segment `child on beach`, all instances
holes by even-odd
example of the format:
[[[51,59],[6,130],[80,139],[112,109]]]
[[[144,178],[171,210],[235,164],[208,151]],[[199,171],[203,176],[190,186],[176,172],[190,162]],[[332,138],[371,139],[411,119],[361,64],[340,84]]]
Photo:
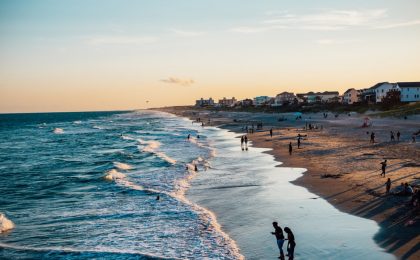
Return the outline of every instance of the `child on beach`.
[[[283,250],[284,238],[283,232],[281,228],[282,227],[279,227],[277,222],[273,222],[272,224],[275,230],[275,232],[271,232],[272,235],[275,235],[277,242],[278,247],[280,251],[280,255],[278,258],[282,260],[284,260],[284,254]]]

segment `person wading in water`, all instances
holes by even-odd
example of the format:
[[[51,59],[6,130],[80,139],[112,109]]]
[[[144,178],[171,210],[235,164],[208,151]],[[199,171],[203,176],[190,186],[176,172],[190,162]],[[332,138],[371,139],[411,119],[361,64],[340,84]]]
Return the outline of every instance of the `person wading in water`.
[[[277,242],[278,247],[280,251],[280,255],[278,258],[282,260],[284,260],[284,254],[283,250],[284,238],[283,232],[281,228],[282,227],[279,227],[277,222],[273,222],[272,224],[275,230],[275,231],[270,233],[273,235],[275,235]]]

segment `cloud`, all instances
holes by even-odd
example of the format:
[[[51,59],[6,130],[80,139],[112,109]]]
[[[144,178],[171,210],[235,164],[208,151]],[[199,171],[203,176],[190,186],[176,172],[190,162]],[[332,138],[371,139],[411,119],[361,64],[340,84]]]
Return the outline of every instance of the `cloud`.
[[[398,23],[388,24],[380,26],[376,26],[375,28],[380,29],[389,29],[403,27],[407,27],[411,26],[418,25],[420,24],[420,20],[414,20],[412,21],[402,22]]]
[[[344,44],[351,43],[360,42],[360,40],[353,39],[349,40],[345,40],[331,39],[319,39],[321,40],[317,40],[316,43],[322,45],[331,45]]]
[[[141,37],[131,36],[94,36],[96,37],[92,37],[87,40],[87,44],[92,45],[137,45],[148,44],[153,43],[157,41],[156,37],[145,36]]]
[[[189,86],[195,83],[196,82],[192,79],[182,79],[174,77],[168,77],[170,78],[159,80],[162,82],[169,84],[175,84],[185,86]]]
[[[205,34],[205,32],[193,31],[189,31],[174,29],[169,30],[177,35],[181,36],[188,37],[200,36]]]
[[[276,12],[266,12],[266,16],[269,16],[269,19],[265,19],[254,25],[231,28],[230,31],[247,34],[252,33],[256,33],[283,29],[329,31],[347,30],[359,28],[370,29],[386,29],[409,26],[412,26],[420,24],[420,20],[406,21],[408,22],[389,23],[387,11],[386,9],[373,9],[371,10],[324,10],[317,13],[303,14],[294,14],[286,11]]]

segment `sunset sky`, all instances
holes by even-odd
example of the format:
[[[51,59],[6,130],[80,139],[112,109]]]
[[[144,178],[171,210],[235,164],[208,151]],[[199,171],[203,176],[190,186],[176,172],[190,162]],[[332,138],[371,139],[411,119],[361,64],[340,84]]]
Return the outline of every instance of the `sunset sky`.
[[[420,0],[354,0],[350,1],[324,0],[262,0],[186,0],[112,1],[102,0],[40,1],[1,0],[0,5],[0,112],[78,111],[99,110],[120,110],[171,105],[189,105],[202,96],[216,99],[226,97],[246,98],[261,95],[273,96],[283,91],[297,92],[335,90],[342,92],[349,88],[366,88],[383,81],[420,81]]]

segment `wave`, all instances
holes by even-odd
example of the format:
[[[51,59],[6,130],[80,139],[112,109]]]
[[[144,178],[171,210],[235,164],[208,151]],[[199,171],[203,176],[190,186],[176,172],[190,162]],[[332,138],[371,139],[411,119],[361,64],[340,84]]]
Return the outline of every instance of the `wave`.
[[[2,213],[0,213],[0,233],[2,233],[9,230],[13,229],[15,227],[14,223],[10,220]]]
[[[81,124],[83,122],[79,120],[72,122],[75,124]]]
[[[102,130],[103,128],[99,126],[94,125],[94,126],[91,128],[96,129]]]
[[[125,140],[135,140],[135,139],[129,136],[121,135],[121,138]]]
[[[240,252],[240,250],[235,241],[229,237],[229,235],[222,230],[221,225],[217,221],[216,215],[211,211],[199,205],[192,202],[185,197],[185,193],[190,186],[190,181],[198,174],[194,169],[196,164],[204,164],[208,162],[199,156],[198,158],[187,164],[187,174],[185,178],[178,180],[175,184],[175,191],[168,194],[171,196],[181,202],[185,204],[190,206],[194,211],[199,213],[202,221],[206,224],[205,228],[215,232],[221,235],[222,239],[222,243],[228,245],[230,249],[231,254],[237,259],[244,260],[244,256]]]
[[[103,254],[105,253],[110,254],[114,254],[131,255],[144,257],[146,259],[178,259],[180,258],[168,257],[160,256],[149,253],[139,251],[135,250],[123,250],[108,248],[81,249],[68,247],[38,247],[22,246],[4,243],[0,243],[0,248],[26,251],[41,252],[45,252],[49,253],[53,252],[72,253],[76,253],[80,254],[81,253],[92,254],[99,253]],[[142,259],[144,258],[139,258]]]
[[[174,159],[170,157],[163,152],[159,151],[156,151],[161,145],[160,141],[150,140],[147,141],[142,139],[137,139],[140,144],[143,145],[147,145],[140,151],[145,152],[147,152],[153,154],[154,154],[165,161],[171,164],[175,164],[177,161]]]
[[[62,128],[55,128],[53,131],[53,133],[57,134],[61,134],[65,132],[64,131]]]
[[[108,180],[109,181],[113,181],[121,179],[123,179],[127,176],[126,175],[114,169],[111,170],[107,172],[106,173],[104,177],[104,179]]]
[[[129,170],[134,168],[131,165],[119,162],[113,162],[114,166],[118,168],[118,169],[125,170]]]

